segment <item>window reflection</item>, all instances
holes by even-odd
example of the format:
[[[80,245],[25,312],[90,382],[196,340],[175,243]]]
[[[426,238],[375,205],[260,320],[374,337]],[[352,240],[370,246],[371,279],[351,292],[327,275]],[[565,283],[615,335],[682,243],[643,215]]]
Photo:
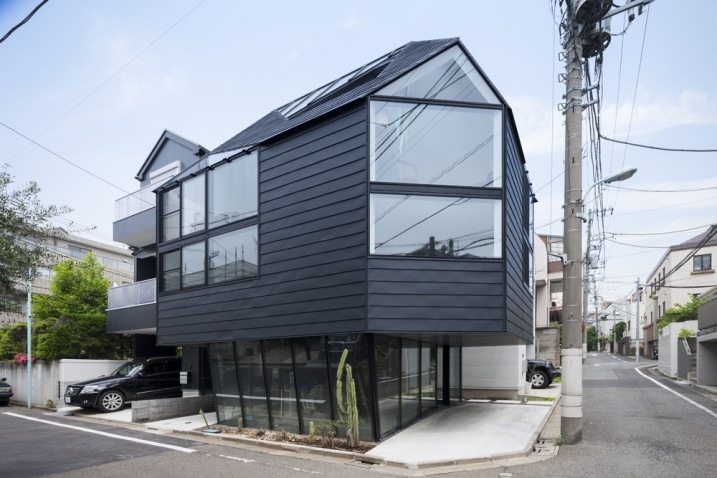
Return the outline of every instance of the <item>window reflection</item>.
[[[472,198],[437,197],[411,195],[371,194],[371,217],[372,223],[371,254],[390,255],[465,258],[494,257],[501,257],[501,204],[499,200]]]
[[[396,96],[482,103],[499,104],[498,99],[469,59],[457,45],[439,55],[435,58],[417,68],[380,90],[377,94],[388,96]]]
[[[160,288],[163,291],[180,290],[180,250],[164,253],[162,256],[162,270]]]
[[[298,407],[296,379],[293,368],[291,347],[289,339],[263,340],[265,361],[266,379],[269,389],[269,397],[274,429],[280,429],[293,433],[299,433]]]
[[[401,378],[400,353],[400,343],[398,338],[385,336],[375,336],[375,352],[377,392],[381,435],[384,436],[388,433],[399,428],[399,407],[400,402],[399,397]]]
[[[501,187],[502,129],[500,110],[407,103],[372,101],[371,105],[371,122],[372,126],[370,166],[372,181],[425,184],[432,185],[455,185],[477,187]]]
[[[237,372],[232,343],[216,343],[209,345],[209,355],[217,408],[217,419],[218,423],[230,426],[237,426],[237,419],[242,416],[239,389],[239,385],[237,381]]]
[[[204,230],[205,228],[205,182],[204,173],[198,176],[187,180],[183,182],[181,195],[182,209],[182,235]]]
[[[205,245],[202,241],[201,243],[193,244],[182,248],[182,286],[183,288],[201,285],[205,285],[205,271],[204,267],[205,249]]]
[[[208,257],[209,283],[212,284],[250,277],[255,277],[258,273],[258,252],[257,229],[256,225],[217,236],[209,239],[208,250]]]
[[[257,159],[256,152],[249,155],[238,158],[217,167],[209,172],[208,211],[209,228],[215,227],[249,217],[257,215]]]
[[[235,346],[237,367],[245,410],[244,425],[251,428],[259,428],[270,429],[262,358],[259,341],[236,341]]]
[[[164,241],[167,241],[178,238],[180,234],[180,188],[177,187],[163,193],[163,198],[162,205],[163,209],[162,230],[162,237]]]
[[[411,340],[404,340],[402,344],[403,350],[402,356],[401,391],[401,416],[402,426],[406,426],[418,418],[420,412],[419,405],[420,394],[419,351],[418,342]]]
[[[302,422],[302,433],[308,434],[310,422],[327,422],[331,420],[331,392],[324,343],[318,337],[295,338],[294,345],[294,360],[296,371]]]

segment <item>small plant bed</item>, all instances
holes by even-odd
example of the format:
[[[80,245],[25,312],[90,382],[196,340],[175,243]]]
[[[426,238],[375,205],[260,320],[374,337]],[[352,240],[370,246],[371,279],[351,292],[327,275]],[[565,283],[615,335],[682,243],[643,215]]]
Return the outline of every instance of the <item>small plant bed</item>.
[[[377,444],[369,442],[359,442],[357,447],[352,448],[348,447],[346,440],[330,436],[331,431],[330,426],[326,426],[326,433],[322,436],[320,432],[313,436],[292,434],[280,429],[275,431],[260,429],[239,428],[230,426],[217,424],[211,427],[218,430],[223,434],[244,437],[262,441],[281,442],[317,448],[331,449],[363,454],[374,448]]]

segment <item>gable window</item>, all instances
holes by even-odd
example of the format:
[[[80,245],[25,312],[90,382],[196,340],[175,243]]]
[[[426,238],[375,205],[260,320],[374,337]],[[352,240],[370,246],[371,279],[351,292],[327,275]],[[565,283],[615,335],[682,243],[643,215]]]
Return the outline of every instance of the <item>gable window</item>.
[[[372,181],[440,185],[451,185],[477,187],[501,187],[502,129],[502,114],[500,110],[397,102],[373,101],[371,105],[371,123],[372,127],[370,169]]]
[[[711,254],[704,254],[700,255],[695,255],[693,258],[693,271],[707,271],[712,269],[711,258]]]

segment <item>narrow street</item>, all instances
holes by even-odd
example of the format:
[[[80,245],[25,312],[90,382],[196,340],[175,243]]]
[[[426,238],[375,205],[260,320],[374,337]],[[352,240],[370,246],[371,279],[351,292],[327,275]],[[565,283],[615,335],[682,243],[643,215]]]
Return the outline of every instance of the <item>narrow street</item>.
[[[583,368],[583,439],[579,445],[561,447],[558,456],[543,462],[456,475],[463,476],[497,477],[501,472],[513,477],[568,477],[583,476],[606,477],[648,477],[653,478],[687,476],[703,477],[714,476],[717,465],[717,434],[717,397],[678,381],[667,379],[655,370],[656,362],[647,361],[636,364],[633,359],[604,353],[590,353]]]

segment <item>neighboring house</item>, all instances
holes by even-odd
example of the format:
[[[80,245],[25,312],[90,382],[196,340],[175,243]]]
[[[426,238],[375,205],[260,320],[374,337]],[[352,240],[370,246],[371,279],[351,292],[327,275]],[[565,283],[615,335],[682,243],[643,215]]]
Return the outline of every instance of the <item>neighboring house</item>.
[[[535,331],[536,341],[534,354],[535,358],[551,360],[557,365],[561,363],[560,336],[560,329],[556,326],[562,323],[563,288],[563,236],[543,235],[536,235],[534,259],[535,281]]]
[[[344,349],[353,368],[362,440],[378,440],[416,421],[439,406],[462,401],[462,348],[495,345],[524,345],[533,341],[531,188],[512,112],[458,39],[411,42],[273,111],[158,187],[154,221],[126,217],[126,237],[156,234],[156,241],[142,243],[135,255],[156,262],[156,301],[132,327],[155,333],[158,346],[182,346],[183,367],[201,381],[208,357],[219,422],[308,434],[309,424],[338,419],[335,387],[338,362]],[[145,164],[150,175],[162,157],[160,153]],[[134,306],[122,313],[124,320],[134,320]]]
[[[56,228],[47,243],[47,248],[57,261],[69,259],[81,260],[89,251],[96,255],[99,263],[105,267],[104,275],[110,280],[113,286],[132,283],[133,281],[134,269],[131,251],[125,248],[111,245],[71,234],[60,228]],[[0,324],[27,322],[27,293],[24,287],[18,286],[17,301],[21,306],[15,312],[0,313]],[[31,286],[32,294],[49,294],[50,281],[53,273],[51,265],[38,269],[38,274]]]
[[[698,309],[697,359],[697,375],[696,380],[698,385],[717,387],[717,286],[698,296],[705,301]]]
[[[113,239],[130,246],[135,273],[133,280],[109,291],[107,319],[107,332],[133,334],[135,357],[144,357],[176,353],[176,347],[157,348],[156,343],[156,291],[157,263],[156,198],[155,189],[193,164],[209,150],[169,131],[164,131],[134,178],[140,182],[140,189],[117,200],[115,204],[115,220],[113,224]],[[198,374],[195,373],[190,388],[199,389]]]
[[[683,243],[670,247],[649,275],[645,285],[645,293],[646,297],[644,305],[643,326],[646,356],[651,357],[659,342],[659,335],[656,323],[665,315],[665,311],[679,304],[684,305],[691,301],[691,297],[699,295],[715,284],[716,278],[713,259],[717,252],[717,227],[711,225],[705,232]]]

